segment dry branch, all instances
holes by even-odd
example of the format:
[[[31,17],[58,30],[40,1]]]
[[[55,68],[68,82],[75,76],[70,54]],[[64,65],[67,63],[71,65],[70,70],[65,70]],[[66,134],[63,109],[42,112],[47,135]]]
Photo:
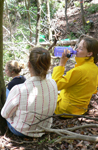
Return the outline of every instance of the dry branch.
[[[42,126],[39,126],[44,130],[30,131],[27,132],[33,132],[35,133],[36,132],[37,133],[42,132],[46,132],[47,134],[47,132],[51,133],[55,133],[61,136],[62,137],[54,142],[56,143],[61,142],[61,141],[66,139],[75,140],[81,140],[93,142],[98,142],[98,136],[94,137],[96,136],[93,136],[83,135],[69,131],[66,129],[54,129],[46,128]],[[65,135],[69,135],[70,136],[65,136]]]
[[[75,45],[78,40],[79,39],[74,39],[76,40],[63,41],[57,41],[56,45],[64,46]],[[43,42],[41,43],[40,44],[40,45],[45,46],[50,46],[52,44],[49,42]]]
[[[33,125],[37,124],[41,129],[36,131],[36,130],[27,131],[27,132],[38,133],[55,133],[60,136],[61,136],[61,138],[57,140],[55,140],[55,143],[61,142],[61,141],[66,139],[75,140],[81,140],[93,142],[98,142],[98,136],[95,136],[91,135],[93,136],[86,135],[82,135],[74,132],[72,131],[77,130],[83,128],[91,128],[89,127],[94,128],[98,128],[98,125],[96,124],[86,124],[81,126],[71,127],[73,128],[58,129],[46,128],[40,125],[41,122],[46,120],[47,119],[51,117],[56,117],[64,115],[72,115],[70,114],[60,114],[62,115],[57,115],[49,116],[44,115],[44,117],[46,116],[46,118],[42,120],[38,120],[38,122],[34,124],[31,125]],[[93,120],[97,120],[98,122],[98,118],[86,117],[88,116],[82,115],[73,115],[71,116],[76,116],[80,118],[81,117]],[[36,113],[37,115],[41,115],[42,114]]]
[[[54,142],[57,143],[58,143],[66,139],[69,140],[81,140],[86,141],[93,142],[97,143],[98,141],[98,136],[94,137],[96,136],[92,136],[80,135],[76,134],[78,135],[70,136],[66,136],[62,137]]]
[[[19,144],[24,144],[25,143],[30,144],[34,144],[35,142],[39,142],[37,141],[22,141],[24,140],[17,142],[19,141],[12,140],[8,138],[5,136],[1,139],[4,140],[11,143],[11,142]]]
[[[92,120],[94,120],[98,121],[98,118],[89,117],[85,115],[78,115],[70,114],[62,113],[64,114],[52,115],[53,116],[44,115],[43,113],[43,116],[47,116],[45,118],[40,120],[40,122],[38,119],[38,122],[32,124],[28,124],[30,126],[38,124],[52,117],[55,118],[56,117],[67,116],[71,116],[77,118],[75,117],[80,118],[84,118]],[[34,114],[42,115],[42,114],[39,113],[30,111],[30,112],[27,113],[36,113]],[[24,122],[26,124],[28,123]]]
[[[71,128],[67,128],[67,130],[72,131],[77,130],[83,128],[91,128],[89,127],[94,128],[98,128],[98,124],[84,124],[86,125],[76,126]]]
[[[53,47],[55,46],[57,42],[60,35],[60,33],[59,33],[55,35],[55,38],[53,44],[49,46],[51,47],[48,48],[48,51]]]

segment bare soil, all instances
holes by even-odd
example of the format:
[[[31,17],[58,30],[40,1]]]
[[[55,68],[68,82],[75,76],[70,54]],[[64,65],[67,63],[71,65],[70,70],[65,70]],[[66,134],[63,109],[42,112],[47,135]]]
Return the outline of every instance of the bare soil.
[[[81,12],[80,7],[71,6],[73,7],[69,7],[67,10],[68,21],[69,27],[69,31],[67,30],[66,25],[65,12],[65,8],[62,8],[62,11],[61,9],[55,14],[54,15],[55,18],[52,21],[53,28],[57,30],[55,31],[61,32],[61,37],[59,38],[63,39],[70,38],[68,39],[77,38],[83,34],[89,35],[93,37],[98,39],[98,12],[91,14],[87,12],[89,11],[86,11],[86,6],[84,9],[84,13],[85,21],[92,21],[93,23],[93,25],[90,29],[87,25],[84,29],[81,16]],[[98,4],[98,1],[97,0],[93,0],[90,2],[88,3],[94,4]]]

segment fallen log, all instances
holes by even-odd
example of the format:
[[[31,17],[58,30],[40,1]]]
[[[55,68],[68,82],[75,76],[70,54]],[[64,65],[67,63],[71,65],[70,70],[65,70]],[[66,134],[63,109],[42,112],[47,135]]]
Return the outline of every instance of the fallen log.
[[[73,46],[78,42],[78,39],[74,39],[76,40],[63,41],[57,41],[56,45],[65,46],[70,46],[68,45]],[[49,42],[43,42],[39,44],[42,46],[50,46],[52,44]]]

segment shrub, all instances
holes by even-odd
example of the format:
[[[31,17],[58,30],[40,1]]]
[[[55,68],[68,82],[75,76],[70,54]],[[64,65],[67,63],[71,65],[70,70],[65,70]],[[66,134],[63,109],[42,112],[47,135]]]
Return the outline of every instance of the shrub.
[[[98,4],[93,4],[87,8],[86,7],[86,11],[87,11],[91,14],[98,12]]]

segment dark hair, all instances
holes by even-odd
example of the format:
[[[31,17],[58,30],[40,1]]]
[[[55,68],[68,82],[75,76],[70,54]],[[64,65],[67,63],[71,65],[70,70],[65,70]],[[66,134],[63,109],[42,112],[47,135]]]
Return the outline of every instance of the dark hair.
[[[11,72],[13,71],[17,74],[21,72],[21,68],[22,70],[24,68],[24,64],[20,63],[19,62],[15,60],[10,60],[12,61],[7,62],[6,67],[7,65],[7,69]]]
[[[98,61],[98,41],[96,39],[88,37],[85,37],[81,40],[84,40],[86,44],[87,51],[89,52],[93,52],[93,55],[92,55],[94,58],[94,63],[97,63]]]
[[[51,63],[51,57],[49,51],[41,47],[35,47],[35,49],[34,47],[30,53],[29,60],[31,64],[36,75],[36,76],[40,76],[42,80],[43,79],[46,78],[46,75]]]

